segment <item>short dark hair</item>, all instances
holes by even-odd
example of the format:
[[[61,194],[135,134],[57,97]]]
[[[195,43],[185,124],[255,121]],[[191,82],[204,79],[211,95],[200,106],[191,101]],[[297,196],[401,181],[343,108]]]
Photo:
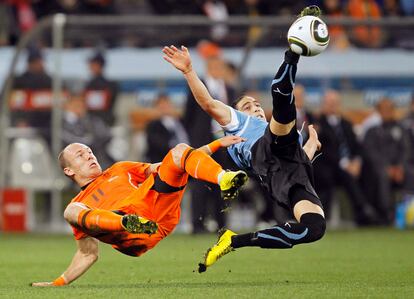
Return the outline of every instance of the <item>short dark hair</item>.
[[[231,107],[232,107],[237,110],[237,108],[236,107],[238,103],[246,97],[248,97],[248,95],[244,94],[240,96],[235,100],[231,103]]]
[[[105,67],[105,61],[106,63],[103,53],[99,52],[95,52],[93,56],[89,58],[89,63],[97,63],[103,67],[104,65]]]
[[[36,48],[33,48],[28,50],[27,62],[30,63],[40,60],[43,60],[43,58],[42,54],[40,50]]]

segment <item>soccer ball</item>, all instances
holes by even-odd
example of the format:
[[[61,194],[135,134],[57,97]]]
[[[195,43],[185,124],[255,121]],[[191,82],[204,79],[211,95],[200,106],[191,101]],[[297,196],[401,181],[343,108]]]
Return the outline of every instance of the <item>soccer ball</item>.
[[[291,50],[296,53],[300,55],[307,56],[313,56],[317,55],[326,49],[329,43],[329,34],[327,26],[320,18],[313,16],[304,16],[299,18],[293,23],[289,29],[287,36],[288,42]]]

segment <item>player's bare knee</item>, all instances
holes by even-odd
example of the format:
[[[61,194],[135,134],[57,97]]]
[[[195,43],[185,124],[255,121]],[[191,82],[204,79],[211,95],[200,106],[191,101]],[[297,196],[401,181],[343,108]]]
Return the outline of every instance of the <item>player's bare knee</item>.
[[[171,152],[174,164],[180,168],[182,156],[189,147],[188,145],[184,143],[179,143],[181,144],[177,144],[172,150],[171,148]]]
[[[66,221],[70,223],[77,223],[78,216],[81,211],[88,208],[85,204],[76,202],[74,203],[70,203],[66,208],[63,215]]]
[[[296,124],[296,120],[294,120],[286,124],[283,124],[277,121],[272,117],[269,125],[271,133],[278,136],[284,136],[289,134],[292,129],[293,128],[294,128]]]

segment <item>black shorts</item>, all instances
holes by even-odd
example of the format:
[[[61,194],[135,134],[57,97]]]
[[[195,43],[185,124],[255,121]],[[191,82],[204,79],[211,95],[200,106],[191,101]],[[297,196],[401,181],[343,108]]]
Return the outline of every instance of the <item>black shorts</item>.
[[[290,205],[292,209],[299,201],[303,200],[307,200],[319,206],[323,209],[323,208],[322,204],[319,198],[314,194],[309,192],[301,185],[296,185],[292,186],[289,192]]]
[[[311,163],[299,142],[299,135],[295,127],[287,136],[279,137],[271,133],[268,125],[265,131],[264,135],[255,143],[252,149],[252,172],[259,177],[261,182],[264,187],[274,200],[292,210],[297,198],[306,196],[306,199],[321,206],[320,200],[314,188],[313,172]]]

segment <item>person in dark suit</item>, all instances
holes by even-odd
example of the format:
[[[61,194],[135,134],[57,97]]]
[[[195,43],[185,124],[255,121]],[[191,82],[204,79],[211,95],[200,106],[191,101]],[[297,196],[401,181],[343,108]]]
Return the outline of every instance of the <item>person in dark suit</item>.
[[[170,149],[180,143],[188,143],[188,138],[184,127],[175,108],[168,95],[164,94],[160,94],[155,101],[154,107],[160,114],[160,118],[149,122],[146,128],[147,145],[148,145],[146,156],[150,163],[157,163],[163,159]]]
[[[191,203],[192,215],[193,233],[202,233],[206,231],[205,224],[205,220],[209,214],[207,205],[211,205],[212,210],[211,214],[213,219],[217,222],[219,228],[225,226],[225,220],[224,215],[220,212],[223,208],[219,190],[216,186],[195,180],[191,182]],[[206,72],[203,81],[210,93],[215,98],[229,105],[235,98],[235,91],[225,83],[223,79],[225,68],[224,61],[221,56],[221,51],[215,44],[207,42],[202,42],[198,48],[199,54],[204,58],[205,62]],[[187,131],[191,146],[197,147],[210,142],[219,137],[222,130],[216,121],[215,121],[198,105],[190,90],[188,93],[183,122]],[[232,168],[234,164],[229,160],[226,150],[220,150],[213,155],[213,158],[225,168]]]
[[[104,70],[106,62],[105,58],[101,52],[96,52],[89,60],[89,69],[92,76],[90,80],[86,84],[85,89],[88,108],[91,114],[99,117],[105,121],[107,125],[112,126],[115,120],[114,113],[114,107],[118,92],[118,84],[115,82],[107,79],[104,74]],[[95,91],[100,91],[100,93],[91,94],[87,92],[93,92]]]
[[[357,225],[364,225],[371,224],[374,219],[373,210],[368,204],[360,187],[358,181],[361,170],[362,148],[358,142],[352,128],[352,124],[341,116],[340,94],[336,91],[332,90],[328,90],[324,95],[322,107],[322,113],[317,123],[319,139],[323,145],[322,154],[314,163],[314,169],[316,189],[325,208],[326,213],[329,218],[329,212],[336,185],[342,186],[347,194],[352,206],[353,212],[354,220]]]
[[[381,118],[381,123],[368,130],[363,143],[367,153],[366,158],[366,162],[371,171],[369,175],[364,176],[366,180],[366,192],[374,206],[380,217],[381,224],[389,225],[393,224],[395,204],[394,191],[401,190],[404,186],[404,182],[407,175],[407,168],[410,154],[409,139],[406,131],[400,123],[396,120],[394,103],[389,98],[383,98],[377,104],[377,110]]]

